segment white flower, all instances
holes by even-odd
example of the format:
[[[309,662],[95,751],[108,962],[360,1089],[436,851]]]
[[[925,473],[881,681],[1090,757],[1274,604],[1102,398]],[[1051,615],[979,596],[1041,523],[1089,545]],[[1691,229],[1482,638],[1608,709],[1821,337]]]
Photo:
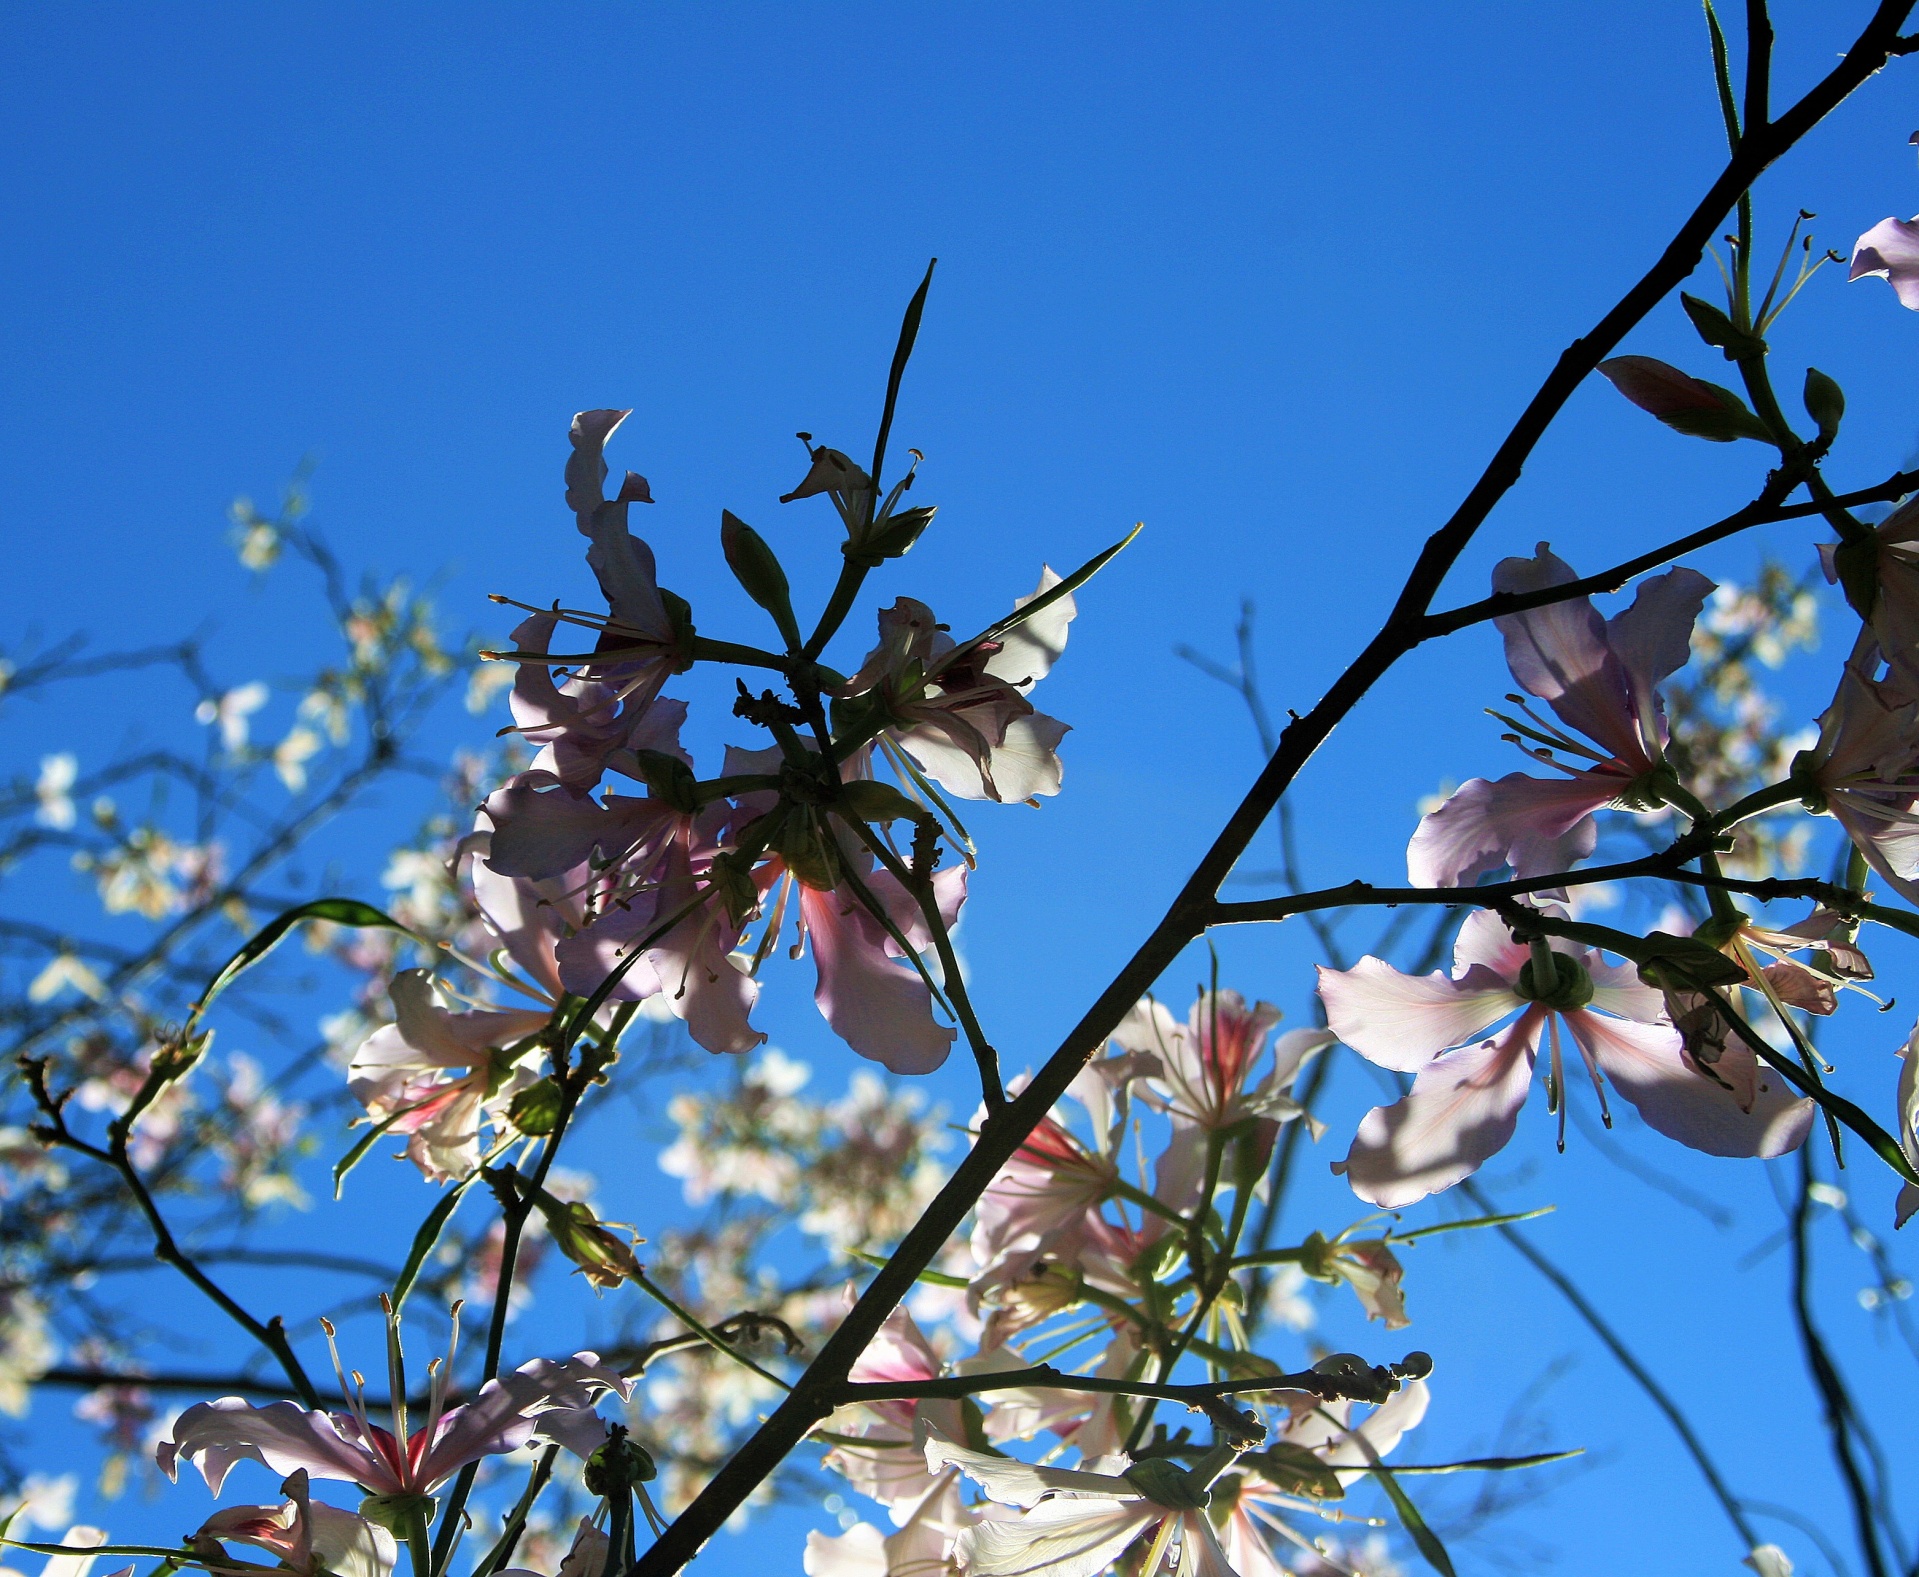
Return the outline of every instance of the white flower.
[[[77,777],[77,758],[71,753],[62,752],[43,756],[35,791],[39,805],[35,819],[42,826],[56,830],[68,830],[75,824],[76,814],[70,791]]]
[[[262,682],[254,681],[223,693],[216,699],[202,700],[195,709],[195,720],[204,725],[218,724],[222,746],[229,755],[237,754],[246,747],[249,736],[249,717],[263,706],[269,697],[268,687]]]

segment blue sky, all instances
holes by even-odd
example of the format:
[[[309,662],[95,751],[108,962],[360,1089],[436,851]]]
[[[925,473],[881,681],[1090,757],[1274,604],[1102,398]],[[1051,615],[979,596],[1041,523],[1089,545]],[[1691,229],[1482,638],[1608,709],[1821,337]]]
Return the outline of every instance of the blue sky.
[[[660,504],[635,516],[708,633],[758,628],[715,552],[722,505],[761,528],[815,598],[838,560],[825,506],[775,504],[804,468],[795,428],[857,452],[869,437],[898,312],[930,255],[942,260],[894,439],[927,452],[917,498],[942,506],[936,527],[876,589],[925,597],[957,628],[990,620],[1049,562],[1072,565],[1144,520],[1142,537],[1092,588],[1043,704],[1075,725],[1061,799],[979,820],[985,856],[964,939],[983,1009],[1014,1066],[1037,1062],[1128,950],[1249,780],[1257,755],[1232,697],[1171,656],[1177,642],[1225,652],[1241,597],[1257,600],[1270,703],[1305,708],[1380,618],[1420,540],[1452,507],[1554,356],[1646,266],[1721,156],[1698,10],[1682,3],[1563,7],[589,5],[12,8],[0,63],[0,134],[9,153],[0,270],[1,625],[137,645],[213,620],[216,662],[232,681],[296,670],[318,650],[233,563],[222,515],[236,492],[269,499],[303,455],[316,457],[316,518],[348,560],[433,579],[453,625],[500,632],[485,592],[577,600],[589,584],[557,488],[567,419],[584,406],[634,406],[611,458],[646,473]],[[1742,1277],[1728,1267],[1774,1224],[1765,1176],[1626,1139],[1739,1214],[1721,1235],[1589,1152],[1554,1158],[1537,1110],[1510,1157],[1561,1213],[1540,1229],[1708,1424],[1736,1482],[1835,1523],[1838,1503],[1779,1302],[1776,1260]],[[1738,1553],[1655,1417],[1532,1274],[1489,1241],[1421,1251],[1412,1336],[1440,1359],[1434,1450],[1491,1437],[1511,1399],[1562,1355],[1577,1360],[1549,1397],[1553,1441],[1592,1445],[1601,1464],[1513,1523],[1570,1574],[1641,1564],[1727,1570]],[[1728,513],[1758,486],[1758,451],[1681,442],[1597,384],[1581,392],[1449,588],[1477,596],[1494,559],[1543,539],[1590,567]],[[1406,663],[1318,758],[1297,794],[1311,875],[1397,879],[1416,801],[1443,781],[1509,767],[1481,708],[1508,685],[1484,630]],[[1912,447],[1916,318],[1828,270],[1773,336],[1785,365],[1818,361],[1853,401],[1833,474],[1852,485],[1884,476]],[[1762,236],[1809,207],[1823,244],[1919,206],[1912,65],[1874,81],[1761,187]],[[1220,939],[1225,979],[1304,1015],[1312,962],[1302,934],[1242,933]],[[1826,68],[1858,3],[1778,5],[1782,92]],[[1889,1445],[1908,1445],[1911,1381],[1840,1286],[1828,1317],[1860,1365],[1884,1363]],[[8,760],[110,745],[97,715],[16,710]],[[1846,1088],[1884,1105],[1895,1033],[1880,1019],[1841,1033]],[[846,1071],[793,977],[767,1022],[832,1083]],[[1658,312],[1627,346],[1712,372],[1675,306]],[[1762,545],[1802,563],[1813,537],[1781,526],[1702,557],[1708,573],[1740,575]],[[1343,1082],[1330,1147],[1375,1094],[1358,1075]],[[1811,666],[1781,689],[1810,716],[1831,676]],[[726,734],[718,718],[689,733],[711,765]],[[437,746],[491,731],[450,712]],[[744,1571],[746,1547],[723,1539],[708,1563]],[[636,1178],[630,1220],[666,1186]],[[1857,1177],[1875,1220],[1891,1188]],[[936,1081],[955,1110],[971,1104],[958,1077]]]

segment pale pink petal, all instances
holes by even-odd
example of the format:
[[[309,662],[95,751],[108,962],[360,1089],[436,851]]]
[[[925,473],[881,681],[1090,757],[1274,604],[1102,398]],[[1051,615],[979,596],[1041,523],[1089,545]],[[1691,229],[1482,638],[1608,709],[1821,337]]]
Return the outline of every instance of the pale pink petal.
[[[932,1346],[905,1306],[895,1308],[849,1371],[848,1378],[853,1383],[884,1382],[904,1382],[933,1378],[941,1373],[942,1365]]]
[[[1630,963],[1611,964],[1599,961],[1595,955],[1586,959],[1586,966],[1594,987],[1592,1005],[1613,1014],[1645,1024],[1663,1024],[1668,1022],[1663,992],[1639,980],[1636,966]]]
[[[1475,909],[1462,922],[1454,943],[1454,967],[1456,976],[1462,976],[1474,965],[1481,966],[1508,983],[1517,982],[1521,970],[1531,959],[1530,947],[1514,939],[1507,924],[1493,911]]]
[[[1607,623],[1608,642],[1624,673],[1642,733],[1651,735],[1661,712],[1655,686],[1690,660],[1692,628],[1707,596],[1716,588],[1713,582],[1689,568],[1678,567],[1640,582],[1633,603]],[[1647,745],[1663,744],[1663,739],[1647,738]]]
[[[852,1049],[900,1074],[928,1073],[946,1061],[957,1032],[934,1022],[930,991],[917,973],[894,962],[897,946],[851,891],[818,892],[802,887],[802,909],[818,973],[815,1001],[830,1026]]]
[[[332,1416],[305,1409],[288,1400],[257,1407],[236,1396],[190,1406],[175,1422],[170,1438],[160,1443],[156,1452],[157,1465],[173,1480],[180,1460],[192,1462],[200,1469],[211,1491],[217,1495],[231,1467],[241,1461],[257,1461],[283,1476],[304,1468],[314,1476],[360,1483],[373,1493],[397,1493],[405,1490],[388,1465],[366,1447],[346,1438]]]
[[[802,1569],[807,1577],[889,1577],[891,1567],[887,1557],[886,1538],[876,1526],[857,1521],[845,1534],[835,1536],[816,1531],[809,1532],[802,1558]]]
[[[1514,677],[1524,689],[1548,702],[1564,723],[1601,745],[1609,755],[1637,763],[1641,750],[1625,676],[1606,639],[1606,625],[1585,596],[1497,618],[1494,623],[1504,636],[1507,661]],[[1573,570],[1541,543],[1532,559],[1508,558],[1500,561],[1493,574],[1494,592],[1527,593],[1555,587],[1577,579]]]
[[[1076,605],[1073,595],[1069,593],[1001,637],[1000,650],[984,663],[985,673],[1024,690],[1046,676],[1065,649],[1069,626],[1076,616]],[[1015,599],[1015,609],[1021,608],[1059,583],[1061,579],[1049,566],[1044,566],[1034,595]]]
[[[1418,1073],[1448,1048],[1461,1045],[1524,1004],[1503,979],[1476,963],[1458,980],[1439,971],[1423,977],[1405,975],[1380,959],[1366,956],[1347,972],[1318,967],[1319,993],[1327,1013],[1328,1025],[1341,1041],[1377,1065],[1397,1072]]]
[[[482,1457],[514,1450],[529,1438],[540,1415],[554,1409],[576,1410],[590,1406],[609,1393],[624,1400],[631,1395],[632,1381],[605,1367],[594,1352],[581,1352],[562,1362],[538,1358],[484,1385],[472,1401],[442,1414],[432,1442],[421,1458],[416,1473],[419,1488],[426,1492],[462,1467]]]
[[[1909,221],[1887,218],[1862,235],[1854,245],[1848,280],[1870,277],[1887,278],[1901,304],[1910,309],[1919,310],[1919,217]]]
[[[1373,1108],[1362,1121],[1347,1158],[1332,1169],[1346,1174],[1357,1196],[1382,1208],[1398,1208],[1450,1187],[1474,1171],[1509,1142],[1529,1088],[1542,1012],[1534,1007],[1497,1037],[1442,1055],[1419,1073],[1409,1094],[1391,1107]]]
[[[1610,772],[1583,772],[1571,778],[1542,779],[1515,772],[1495,782],[1473,778],[1421,820],[1407,850],[1409,880],[1417,887],[1451,887],[1471,884],[1484,873],[1512,864],[1521,879],[1563,870],[1591,853],[1597,837],[1591,814],[1612,802],[1627,785],[1627,779]]]
[[[955,1552],[968,1577],[1091,1577],[1103,1571],[1148,1529],[1170,1514],[1147,1501],[1065,1499],[1046,1502],[1016,1518],[982,1521],[960,1535]]]
[[[1382,1459],[1395,1449],[1403,1437],[1423,1420],[1430,1403],[1430,1392],[1424,1380],[1414,1379],[1407,1382],[1367,1416],[1355,1431],[1341,1432],[1322,1453],[1329,1464],[1344,1470],[1339,1475],[1343,1483],[1351,1483],[1362,1477],[1367,1461],[1363,1448],[1352,1438],[1352,1434],[1362,1435]]]
[[[307,1510],[311,1531],[312,1555],[319,1569],[333,1577],[382,1577],[393,1570],[397,1555],[396,1540],[388,1530],[350,1512],[319,1502],[311,1502]]]
[[[1653,1129],[1690,1147],[1717,1156],[1771,1158],[1788,1153],[1802,1142],[1814,1117],[1814,1102],[1795,1096],[1777,1074],[1761,1067],[1752,1111],[1742,1111],[1737,1095],[1691,1067],[1685,1060],[1677,1032],[1667,1026],[1636,1023],[1581,1010],[1563,1015],[1570,1031],[1591,1054],[1608,1080]]]
[[[673,814],[661,801],[611,796],[604,807],[583,793],[561,787],[542,788],[524,774],[490,795],[484,809],[495,826],[486,863],[502,876],[538,879],[558,876],[588,863],[597,853],[601,865],[618,862],[658,828],[662,819]]]
[[[608,470],[602,451],[606,441],[630,412],[599,410],[576,414],[570,435],[573,449],[565,468],[567,502],[576,515],[579,530],[592,541],[586,556],[615,617],[647,639],[666,642],[672,633],[658,589],[653,555],[647,544],[629,534],[627,518],[629,502],[651,502],[645,479],[630,471],[613,500],[603,499],[603,486]]]

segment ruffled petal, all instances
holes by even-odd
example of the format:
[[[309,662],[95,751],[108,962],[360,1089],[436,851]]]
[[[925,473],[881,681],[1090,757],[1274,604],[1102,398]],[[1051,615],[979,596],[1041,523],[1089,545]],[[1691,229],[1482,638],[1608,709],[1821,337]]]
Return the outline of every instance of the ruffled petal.
[[[1761,1067],[1750,1112],[1742,1110],[1738,1096],[1686,1063],[1678,1033],[1668,1026],[1642,1024],[1581,1010],[1564,1015],[1567,1026],[1612,1084],[1654,1130],[1704,1153],[1723,1156],[1773,1158],[1790,1152],[1802,1142],[1814,1117],[1814,1102],[1793,1095],[1778,1076]]]
[[[1334,1163],[1333,1171],[1346,1174],[1357,1196],[1382,1208],[1399,1208],[1455,1185],[1510,1141],[1530,1085],[1537,1037],[1543,1015],[1536,1007],[1494,1038],[1444,1054],[1419,1073],[1409,1094],[1393,1106],[1375,1108],[1363,1119],[1345,1162]]]
[[[928,1073],[945,1062],[957,1032],[934,1021],[930,991],[921,977],[893,960],[898,946],[850,891],[821,892],[801,887],[801,905],[818,974],[815,1001],[832,1030],[856,1052],[902,1074]]]
[[[1523,1004],[1505,980],[1476,963],[1457,979],[1438,971],[1423,977],[1405,975],[1380,959],[1367,956],[1346,972],[1319,966],[1319,994],[1327,1012],[1328,1024],[1341,1041],[1377,1065],[1397,1072],[1420,1073],[1445,1049],[1461,1045]]]
[[[1632,714],[1627,680],[1607,641],[1605,624],[1586,596],[1496,618],[1512,675],[1524,689],[1547,702],[1563,722],[1601,745],[1612,756],[1635,763],[1642,752]],[[1526,593],[1563,585],[1578,578],[1542,541],[1531,559],[1506,558],[1494,568],[1494,592]]]
[[[360,1483],[373,1493],[399,1493],[404,1489],[385,1460],[360,1444],[346,1439],[331,1415],[283,1400],[260,1408],[235,1396],[191,1406],[175,1422],[171,1436],[156,1449],[156,1463],[170,1479],[176,1478],[180,1459],[197,1465],[216,1496],[232,1466],[241,1461],[255,1461],[284,1476],[305,1468],[312,1476]]]
[[[1678,567],[1640,582],[1633,603],[1607,623],[1608,642],[1623,671],[1642,732],[1649,734],[1659,727],[1660,705],[1655,686],[1690,661],[1692,629],[1706,597],[1716,588],[1714,583],[1690,568]],[[1663,739],[1647,738],[1646,744],[1663,744]]]
[[[1518,772],[1494,781],[1470,779],[1437,809],[1423,817],[1407,849],[1409,881],[1421,887],[1452,887],[1470,884],[1485,873],[1512,864],[1521,878],[1561,871],[1592,852],[1597,836],[1589,818],[1626,788],[1626,779],[1611,772],[1584,772],[1567,779],[1540,779]]]
[[[1909,221],[1887,218],[1862,235],[1854,245],[1848,280],[1877,277],[1888,279],[1901,305],[1919,311],[1919,217]]]

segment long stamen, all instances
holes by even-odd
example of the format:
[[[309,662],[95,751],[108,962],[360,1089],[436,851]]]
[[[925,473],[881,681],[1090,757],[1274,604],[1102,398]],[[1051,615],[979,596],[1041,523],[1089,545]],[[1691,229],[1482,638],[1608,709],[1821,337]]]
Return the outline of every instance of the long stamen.
[[[1583,1038],[1575,1031],[1569,1017],[1567,1028],[1580,1052],[1592,1082],[1600,1108],[1603,1125],[1609,1130],[1613,1127],[1607,1092],[1596,1059]]]
[[[1554,723],[1542,717],[1523,696],[1509,692],[1505,699],[1517,706],[1532,727],[1529,731],[1544,742],[1560,748],[1574,750],[1591,756],[1593,760],[1604,761],[1612,758],[1594,753],[1591,747]],[[1522,727],[1511,718],[1502,719]]]
[[[349,1385],[337,1348],[335,1327],[329,1319],[321,1317],[320,1322],[328,1344],[331,1358],[340,1390],[359,1427],[364,1442],[371,1447],[372,1437],[365,1414],[363,1398],[356,1402],[353,1386]]]
[[[390,1297],[382,1292],[380,1301],[387,1325],[387,1351],[389,1371],[390,1404],[395,1442],[404,1450],[409,1439],[405,1372],[398,1317]]]
[[[460,1313],[463,1306],[463,1300],[455,1300],[450,1307],[451,1328],[448,1349],[444,1361],[435,1359],[429,1368],[429,1397],[428,1416],[424,1432],[427,1449],[431,1449],[444,1409],[445,1393],[453,1372],[460,1331]]]
[[[1558,1117],[1557,1146],[1558,1152],[1564,1154],[1566,1110],[1562,1053],[1557,1013],[1548,1016],[1548,1030],[1550,1050],[1549,1109],[1555,1111]]]

